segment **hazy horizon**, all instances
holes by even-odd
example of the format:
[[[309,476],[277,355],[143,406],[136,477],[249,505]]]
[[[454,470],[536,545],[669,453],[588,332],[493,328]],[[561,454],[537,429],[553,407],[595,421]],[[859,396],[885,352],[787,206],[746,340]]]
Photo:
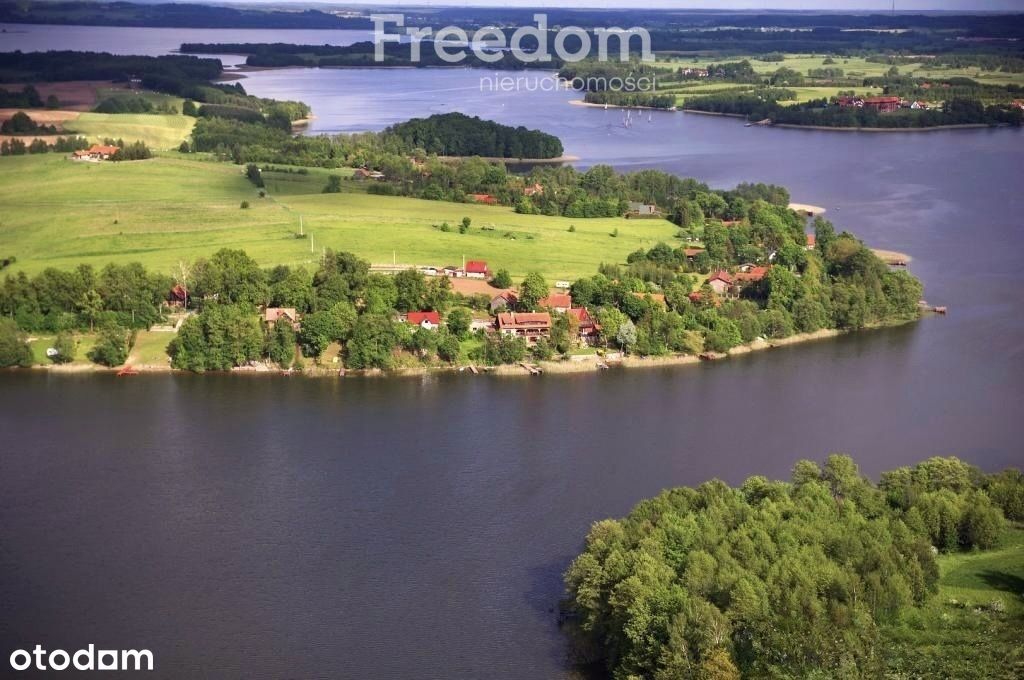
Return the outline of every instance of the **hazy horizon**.
[[[891,11],[894,4],[892,0],[837,0],[833,3],[816,0],[650,0],[639,6],[619,0],[566,0],[550,3],[542,3],[537,0],[408,0],[377,2],[370,0],[350,0],[334,3],[297,0],[195,0],[199,4],[250,4],[289,5],[313,7],[335,6],[426,7],[494,7],[608,9],[628,10],[632,9],[745,10],[826,11]],[[956,11],[987,12],[1024,11],[1024,0],[989,0],[985,2],[972,2],[968,0],[895,0],[896,12],[917,11]]]

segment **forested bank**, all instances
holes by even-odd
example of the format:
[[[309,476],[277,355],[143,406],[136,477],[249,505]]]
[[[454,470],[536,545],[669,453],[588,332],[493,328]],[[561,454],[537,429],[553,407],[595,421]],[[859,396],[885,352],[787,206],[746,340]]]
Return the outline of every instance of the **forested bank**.
[[[1016,469],[989,475],[955,458],[936,458],[882,474],[877,485],[863,476],[851,458],[834,454],[821,466],[805,459],[796,463],[789,483],[753,476],[734,489],[715,479],[694,488],[674,488],[640,504],[624,519],[595,522],[583,550],[566,572],[565,618],[577,661],[602,668],[614,677],[691,678],[788,677],[870,678],[918,671],[934,677],[1013,677],[1024,663],[1019,644],[1023,617],[1017,589],[994,589],[995,599],[983,602],[935,602],[939,578],[936,554],[993,549],[1008,538],[1007,521],[1024,521],[1024,477]],[[953,650],[933,643],[953,636],[963,641]],[[992,579],[1015,579],[1011,574],[991,574]]]

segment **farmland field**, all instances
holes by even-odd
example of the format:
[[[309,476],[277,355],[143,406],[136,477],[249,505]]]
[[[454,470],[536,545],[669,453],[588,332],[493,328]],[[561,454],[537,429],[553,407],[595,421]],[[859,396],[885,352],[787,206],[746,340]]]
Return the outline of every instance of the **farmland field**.
[[[261,199],[238,165],[193,160],[174,154],[143,161],[120,163],[75,163],[58,154],[0,158],[0,254],[18,257],[10,271],[35,272],[47,267],[70,268],[85,262],[99,267],[108,262],[138,261],[156,270],[167,271],[180,260],[193,260],[225,247],[244,249],[263,265],[315,263],[323,248],[350,250],[372,262],[441,265],[460,263],[463,257],[488,260],[492,268],[507,268],[515,277],[536,269],[551,278],[568,278],[594,273],[601,262],[623,262],[629,252],[663,241],[672,242],[677,228],[666,220],[580,219],[515,214],[511,208],[461,204],[365,194],[360,183],[346,181],[348,192],[337,194],[321,194],[327,172],[311,169],[307,175],[265,172],[268,196]],[[473,221],[468,234],[440,231],[440,223],[458,224],[466,216]],[[301,213],[307,238],[296,238]],[[250,208],[240,209],[241,201],[248,201]]]

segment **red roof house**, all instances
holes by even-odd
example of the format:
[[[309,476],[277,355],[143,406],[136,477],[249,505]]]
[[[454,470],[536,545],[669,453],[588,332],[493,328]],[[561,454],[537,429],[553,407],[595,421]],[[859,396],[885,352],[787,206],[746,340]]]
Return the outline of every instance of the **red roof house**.
[[[497,205],[498,201],[495,197],[489,194],[473,194],[469,196],[473,201],[477,203],[481,203],[489,205]]]
[[[471,260],[466,262],[464,269],[466,277],[477,278],[487,278],[490,274],[490,272],[485,261],[479,261]]]
[[[439,313],[435,311],[416,311],[414,312],[408,312],[406,316],[406,322],[413,325],[429,330],[433,330],[440,326],[441,322]]]
[[[864,106],[868,108],[872,108],[881,112],[891,112],[900,109],[900,98],[893,96],[880,96],[878,97],[869,97],[864,100]]]
[[[813,250],[816,245],[816,235],[812,233],[806,234],[806,250]]]
[[[572,298],[570,294],[566,293],[553,293],[539,301],[539,306],[543,308],[549,308],[561,313],[567,312],[572,306]]]
[[[529,313],[503,312],[498,314],[496,323],[498,331],[503,334],[525,338],[531,344],[536,343],[539,338],[550,336],[552,324],[550,313]]]
[[[718,294],[721,295],[729,291],[736,281],[727,271],[719,270],[712,273],[707,280],[708,285]]]
[[[759,266],[754,266],[744,271],[738,272],[735,276],[736,281],[745,283],[761,281],[769,271],[769,267]]]
[[[567,313],[576,318],[578,326],[578,334],[581,341],[588,344],[595,340],[598,336],[601,327],[591,315],[586,307],[579,307],[577,308],[570,308]]]

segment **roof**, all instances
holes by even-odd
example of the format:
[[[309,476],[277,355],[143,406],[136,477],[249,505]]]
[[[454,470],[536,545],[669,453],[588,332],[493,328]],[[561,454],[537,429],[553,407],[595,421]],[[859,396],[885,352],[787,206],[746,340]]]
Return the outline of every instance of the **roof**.
[[[593,326],[596,328],[600,328],[599,324],[593,319],[586,307],[578,307],[576,308],[570,308],[567,313],[568,314],[575,317],[579,323],[580,326]]]
[[[570,308],[572,305],[572,299],[571,294],[565,293],[554,293],[544,298],[539,301],[539,306],[543,307],[558,308]]]
[[[894,96],[877,96],[875,97],[869,97],[864,99],[864,104],[881,103],[899,103],[901,98]]]
[[[693,257],[705,252],[706,252],[704,248],[684,248],[684,255],[687,257]]]
[[[293,322],[297,320],[298,316],[295,308],[281,308],[269,307],[265,309],[264,320],[269,323],[272,323],[277,321],[283,317],[287,318]]]
[[[720,280],[729,285],[734,284],[734,279],[727,271],[719,270],[712,273],[708,278],[708,283],[709,283],[715,280]]]
[[[470,197],[473,201],[480,203],[492,204],[497,202],[497,199],[493,196],[489,194],[471,194]]]
[[[185,288],[179,284],[178,284],[171,288],[169,297],[174,300],[183,301],[187,298],[187,292]]]
[[[649,298],[653,301],[658,303],[662,305],[666,305],[666,299],[664,294],[660,293],[638,292],[632,292],[632,295],[638,298],[643,299]]]
[[[425,321],[433,325],[440,325],[441,321],[439,313],[435,311],[417,311],[413,312],[409,312],[406,318],[407,322],[414,325],[420,325]]]
[[[90,154],[97,153],[103,155],[112,155],[118,151],[120,147],[109,145],[92,145],[88,151]]]
[[[551,326],[551,318],[550,314],[545,312],[533,313],[502,312],[497,315],[498,326],[500,329],[509,328],[542,328]]]
[[[743,281],[754,282],[762,280],[768,271],[768,267],[756,266],[751,268],[746,272],[741,272],[736,275],[736,280]]]
[[[486,262],[482,261],[471,260],[466,262],[465,269],[466,273],[474,273],[487,274],[488,270]]]

